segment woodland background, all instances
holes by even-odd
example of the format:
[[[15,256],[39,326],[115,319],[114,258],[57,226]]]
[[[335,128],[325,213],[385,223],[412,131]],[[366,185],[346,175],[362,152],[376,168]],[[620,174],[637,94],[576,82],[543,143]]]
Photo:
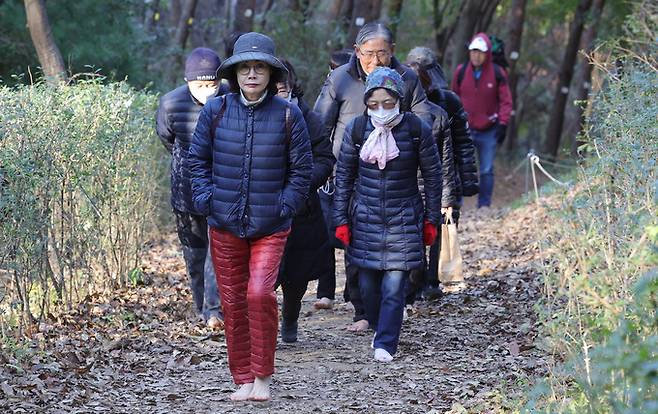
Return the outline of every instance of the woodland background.
[[[275,38],[278,53],[295,63],[312,103],[327,73],[329,52],[352,47],[359,23],[380,20],[390,24],[397,36],[396,56],[403,61],[408,51],[417,45],[433,48],[447,74],[467,58],[466,45],[474,33],[485,31],[505,40],[516,113],[505,147],[508,152],[524,154],[531,148],[555,157],[560,151],[575,153],[577,149],[576,137],[581,129],[584,104],[590,91],[600,88],[600,81],[587,59],[601,44],[618,41],[632,8],[632,2],[624,0],[387,0],[118,0],[73,2],[62,0],[34,1],[2,0],[0,4],[0,77],[4,84],[29,83],[39,76],[39,61],[26,26],[26,3],[37,17],[38,5],[44,4],[52,29],[52,38],[61,55],[52,71],[71,74],[94,73],[112,80],[126,80],[132,86],[160,92],[169,90],[182,81],[182,66],[185,54],[195,47],[204,46],[215,49],[224,58],[225,40],[234,31],[261,31]],[[46,54],[54,49],[46,42],[38,42]]]
[[[133,410],[144,401],[143,394],[121,385],[106,387],[108,378],[133,378],[141,389],[152,389],[143,378],[164,378],[171,369],[187,364],[190,390],[199,390],[198,364],[204,364],[212,378],[225,359],[217,343],[191,337],[185,318],[190,293],[185,290],[182,260],[175,245],[168,201],[168,157],[154,133],[154,115],[159,95],[182,83],[184,55],[197,46],[212,47],[224,58],[225,38],[234,31],[258,30],[274,37],[280,55],[292,61],[305,85],[308,101],[313,102],[328,71],[329,52],[351,46],[359,23],[378,19],[387,22],[397,34],[396,56],[403,61],[412,46],[431,46],[448,76],[466,57],[466,43],[475,32],[486,31],[504,39],[516,112],[503,149],[496,195],[511,187],[518,200],[500,202],[492,212],[466,211],[463,222],[469,291],[426,306],[412,323],[416,334],[464,338],[476,359],[462,352],[447,352],[443,357],[460,359],[461,372],[412,384],[413,413],[452,405],[451,414],[475,412],[658,414],[658,169],[658,5],[647,0],[464,0],[292,0],[288,1],[138,0],[0,0],[0,409],[32,412],[55,407],[70,413],[71,403],[85,412],[108,402]],[[549,184],[523,196],[521,167],[531,168],[525,155],[532,149],[562,184]],[[444,368],[426,365],[434,351],[422,340],[405,344],[405,371],[418,378]],[[343,335],[334,333],[330,358],[353,358],[351,369],[361,369],[362,349],[346,346]],[[194,410],[196,401],[158,392],[151,396],[163,410]],[[334,383],[347,405],[365,394],[349,385],[355,376],[350,372],[345,383]],[[310,316],[309,329],[319,330],[310,346],[326,346],[324,318]],[[304,396],[282,400],[280,409],[307,410]],[[306,372],[296,379],[303,387],[319,379],[312,359]],[[363,402],[385,406],[387,394]],[[283,353],[283,359],[295,365],[300,355]],[[342,308],[336,314],[347,318],[349,312]]]

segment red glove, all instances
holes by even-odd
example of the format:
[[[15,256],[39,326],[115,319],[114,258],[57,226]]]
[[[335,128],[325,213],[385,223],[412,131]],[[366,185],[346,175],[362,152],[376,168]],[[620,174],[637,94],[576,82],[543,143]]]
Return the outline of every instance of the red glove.
[[[438,232],[436,226],[429,221],[425,220],[423,227],[423,241],[424,245],[429,246],[433,245],[437,237]]]
[[[343,224],[343,225],[338,226],[335,231],[335,237],[342,242],[345,246],[349,245],[351,237],[351,234],[349,228],[347,224]]]

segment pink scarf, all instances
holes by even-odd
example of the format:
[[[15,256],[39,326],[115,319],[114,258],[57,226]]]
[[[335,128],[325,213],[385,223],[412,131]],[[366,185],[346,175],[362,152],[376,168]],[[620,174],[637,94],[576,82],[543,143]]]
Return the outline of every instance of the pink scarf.
[[[360,153],[360,157],[364,162],[371,163],[377,163],[380,170],[384,169],[387,162],[399,156],[400,151],[396,144],[395,140],[392,133],[392,129],[402,121],[404,114],[401,113],[386,124],[380,124],[371,117],[371,121],[375,129],[371,132],[363,145]]]

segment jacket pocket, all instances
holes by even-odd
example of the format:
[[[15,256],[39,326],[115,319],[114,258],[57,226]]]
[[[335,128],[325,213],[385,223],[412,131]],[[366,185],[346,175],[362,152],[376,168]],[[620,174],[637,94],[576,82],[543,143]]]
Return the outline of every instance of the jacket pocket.
[[[275,212],[277,217],[284,218],[288,218],[292,215],[290,210],[289,209],[284,212],[285,201],[284,203],[283,191],[280,191],[275,205]]]
[[[423,204],[415,199],[406,199],[403,203],[403,210],[402,214],[403,220],[403,225],[407,228],[411,229],[415,232],[422,232],[422,224],[424,219]]]

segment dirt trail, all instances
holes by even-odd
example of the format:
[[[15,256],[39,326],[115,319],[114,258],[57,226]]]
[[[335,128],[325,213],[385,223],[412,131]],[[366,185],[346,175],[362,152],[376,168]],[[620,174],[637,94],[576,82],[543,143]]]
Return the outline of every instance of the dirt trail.
[[[391,365],[376,364],[371,357],[371,333],[356,335],[345,330],[351,319],[351,306],[340,301],[332,312],[312,310],[314,283],[304,301],[300,323],[300,342],[278,346],[272,403],[229,403],[228,396],[233,388],[228,371],[224,338],[194,324],[190,310],[191,297],[186,285],[182,259],[173,234],[153,247],[147,259],[148,284],[116,293],[110,297],[92,297],[75,311],[51,325],[42,325],[37,336],[42,344],[27,352],[21,361],[5,357],[0,372],[0,412],[88,413],[93,412],[203,413],[300,412],[336,413],[353,412],[380,413],[433,413],[495,412],[520,390],[519,384],[544,373],[544,354],[533,344],[536,334],[533,307],[539,296],[540,284],[536,270],[537,252],[532,240],[533,222],[543,219],[533,206],[504,213],[496,208],[484,214],[466,211],[462,219],[461,236],[469,288],[463,293],[445,296],[436,302],[420,302],[404,324],[399,353]],[[341,270],[339,292],[344,284]]]

